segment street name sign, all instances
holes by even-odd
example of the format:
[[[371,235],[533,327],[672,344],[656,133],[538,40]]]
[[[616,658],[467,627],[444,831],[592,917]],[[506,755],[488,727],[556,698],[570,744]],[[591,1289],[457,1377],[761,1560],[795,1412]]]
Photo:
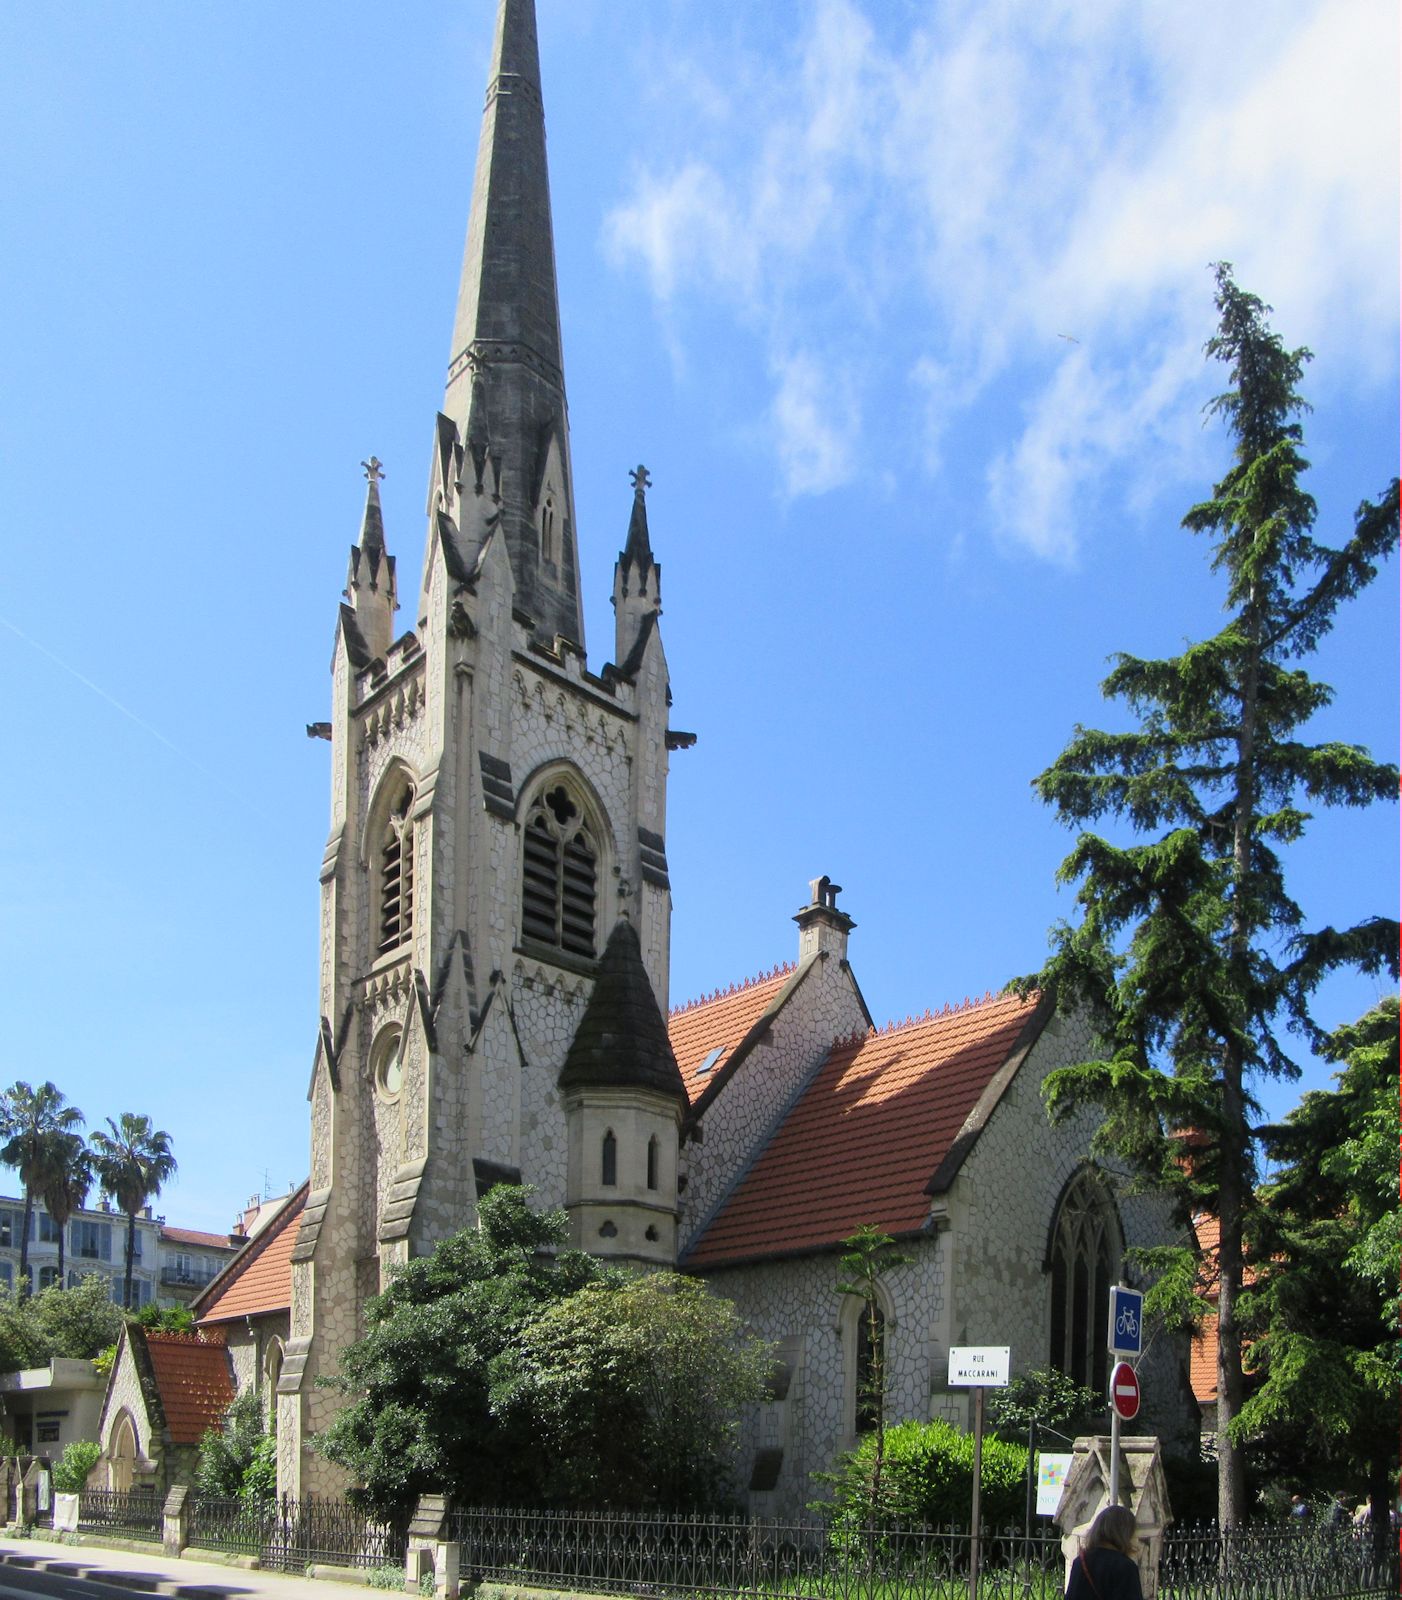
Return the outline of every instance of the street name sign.
[[[1009,1384],[1010,1346],[984,1346],[980,1347],[951,1347],[949,1354],[949,1387],[1003,1387]]]

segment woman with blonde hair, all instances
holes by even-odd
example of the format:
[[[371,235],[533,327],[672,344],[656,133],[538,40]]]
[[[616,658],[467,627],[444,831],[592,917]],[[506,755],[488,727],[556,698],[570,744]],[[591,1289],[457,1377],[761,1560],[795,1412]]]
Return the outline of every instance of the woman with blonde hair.
[[[1091,1525],[1072,1568],[1066,1592],[1066,1600],[1143,1600],[1139,1568],[1134,1558],[1138,1548],[1136,1525],[1133,1513],[1124,1506],[1108,1506],[1099,1513]]]

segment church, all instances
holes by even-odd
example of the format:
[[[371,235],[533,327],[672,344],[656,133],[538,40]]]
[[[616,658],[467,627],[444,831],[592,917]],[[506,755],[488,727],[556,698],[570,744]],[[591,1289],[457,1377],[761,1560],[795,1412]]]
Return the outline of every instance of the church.
[[[287,1321],[274,1358],[251,1364],[249,1380],[275,1389],[280,1487],[296,1495],[335,1491],[339,1475],[309,1445],[337,1402],[320,1383],[361,1328],[362,1308],[398,1265],[474,1221],[477,1198],[502,1181],[532,1184],[538,1205],[566,1208],[573,1242],[605,1258],[703,1274],[779,1352],[769,1397],[746,1428],[740,1475],[756,1513],[792,1514],[813,1497],[809,1477],[857,1438],[863,1342],[854,1300],[836,1294],[839,1243],[864,1222],[897,1236],[908,1259],[881,1286],[890,1416],[967,1418],[968,1393],[946,1383],[951,1345],[1010,1345],[1014,1372],[1048,1364],[1103,1385],[1105,1306],[1128,1249],[1172,1237],[1164,1206],[1127,1193],[1091,1157],[1092,1115],[1050,1127],[1040,1097],[1043,1077],[1087,1048],[1086,1029],[1034,999],[993,995],[883,1027],[868,1014],[848,947],[856,926],[829,877],[795,888],[797,935],[775,930],[778,967],[675,1009],[669,992],[668,761],[694,737],[669,725],[670,671],[662,635],[662,574],[648,522],[648,473],[637,467],[613,581],[612,661],[593,667],[586,656],[534,0],[500,0],[442,410],[434,419],[422,575],[402,571],[383,517],[373,456],[335,631],[330,723],[331,818],[321,872],[319,1028],[310,1082],[311,1180],[286,1240]],[[1185,1415],[1186,1351],[1162,1338],[1145,1358],[1146,1427],[1172,1435]]]

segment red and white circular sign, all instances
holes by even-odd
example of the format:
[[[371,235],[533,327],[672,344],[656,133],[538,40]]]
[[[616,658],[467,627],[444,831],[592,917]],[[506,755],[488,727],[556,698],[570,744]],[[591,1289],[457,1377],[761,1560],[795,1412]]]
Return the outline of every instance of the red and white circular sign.
[[[1110,1378],[1110,1398],[1114,1409],[1123,1420],[1131,1420],[1137,1415],[1140,1405],[1140,1385],[1134,1368],[1127,1362],[1116,1363]]]

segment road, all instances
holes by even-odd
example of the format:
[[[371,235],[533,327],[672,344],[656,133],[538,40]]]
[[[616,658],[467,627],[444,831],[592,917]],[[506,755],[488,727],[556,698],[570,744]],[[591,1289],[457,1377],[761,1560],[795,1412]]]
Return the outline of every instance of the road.
[[[165,1558],[155,1546],[150,1552],[117,1551],[93,1545],[70,1546],[44,1541],[0,1537],[0,1600],[31,1600],[40,1595],[56,1600],[131,1600],[132,1593],[170,1597],[174,1600],[368,1600],[366,1586],[187,1560]]]

